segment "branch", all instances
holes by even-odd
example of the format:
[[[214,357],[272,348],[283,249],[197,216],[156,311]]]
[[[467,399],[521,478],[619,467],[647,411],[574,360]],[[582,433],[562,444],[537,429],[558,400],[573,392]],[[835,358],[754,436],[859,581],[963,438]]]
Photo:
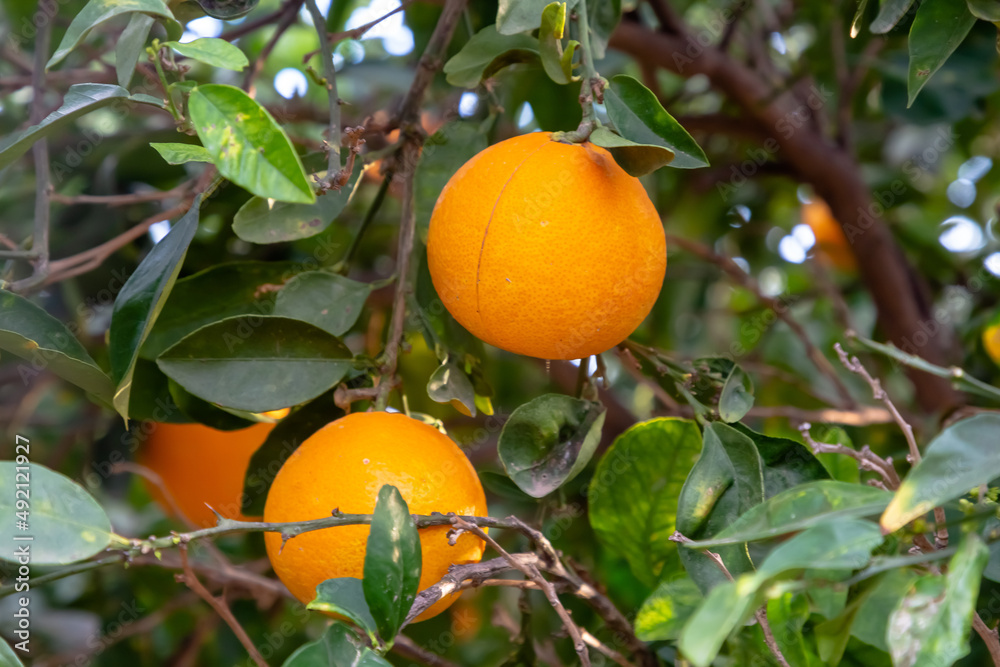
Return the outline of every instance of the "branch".
[[[306,0],[287,0],[285,4],[277,11],[261,19],[266,21],[265,25],[280,17],[276,30],[248,69],[244,79],[243,87],[252,95],[253,81],[263,66],[283,34],[296,22],[298,11]],[[326,25],[323,19],[320,25]],[[222,39],[230,39],[227,35]]]
[[[802,325],[789,314],[787,305],[780,303],[778,299],[763,294],[756,280],[730,258],[715,252],[712,248],[691,240],[667,233],[667,241],[676,245],[720,267],[733,281],[754,293],[759,301],[774,312],[777,317],[786,323],[803,345],[807,354],[818,370],[832,382],[840,398],[841,407],[853,408],[857,405],[843,381],[838,375],[832,364],[813,343]]]
[[[337,89],[336,74],[336,68],[333,61],[333,51],[326,28],[326,22],[315,0],[305,0],[306,5],[312,17],[313,23],[319,39],[319,51],[323,68],[325,84],[328,94],[329,125],[328,136],[328,165],[326,177],[320,187],[325,191],[336,184],[343,185],[348,181],[340,183],[341,171],[340,157],[341,139],[341,125],[340,102]]]
[[[219,615],[229,626],[258,667],[267,667],[267,663],[224,601],[216,597],[204,587],[192,569],[188,560],[186,544],[180,550],[184,573],[175,575],[176,580],[184,583],[199,596],[211,605]]]
[[[802,104],[788,91],[776,91],[754,70],[714,46],[703,47],[691,34],[673,35],[655,31],[634,21],[620,22],[611,38],[610,45],[646,63],[652,63],[686,77],[702,74],[720,91],[742,108],[744,116],[770,132],[769,140],[785,161],[794,165],[802,180],[811,184],[829,204],[852,244],[865,283],[878,309],[880,324],[891,340],[902,346],[924,322],[933,320],[932,306],[919,277],[913,271],[880,214],[872,216],[873,205],[870,189],[861,176],[859,167],[849,154],[831,142],[810,126],[794,127],[791,121],[798,118]],[[927,410],[944,410],[961,404],[961,398],[947,383],[920,373],[911,373],[920,404]],[[943,362],[949,353],[947,332],[943,332],[927,341],[926,354],[933,363]],[[816,95],[820,104],[833,94],[818,88]]]
[[[858,450],[836,443],[819,443],[811,436],[811,424],[807,422],[799,425],[799,429],[806,443],[814,454],[829,453],[847,456],[855,459],[858,463],[860,469],[874,471],[882,477],[885,487],[889,490],[896,490],[900,484],[900,479],[895,469],[891,458],[884,459],[873,452],[867,444]]]
[[[996,628],[989,628],[980,616],[978,612],[974,614],[972,627],[983,640],[987,647],[992,661],[995,667],[1000,667],[1000,637]]]
[[[430,667],[458,667],[460,666],[424,648],[408,637],[402,634],[397,634],[393,641],[394,641],[391,651],[409,660],[417,661]]]

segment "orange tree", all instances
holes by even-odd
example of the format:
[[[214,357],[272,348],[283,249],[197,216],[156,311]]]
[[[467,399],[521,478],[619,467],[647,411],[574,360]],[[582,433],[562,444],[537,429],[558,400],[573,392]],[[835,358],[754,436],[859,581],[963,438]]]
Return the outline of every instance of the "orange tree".
[[[887,0],[854,4],[732,0],[397,2],[279,0],[3,0],[0,53],[0,412],[4,426],[0,475],[0,652],[4,665],[523,665],[1000,665],[998,511],[998,289],[996,25],[1000,12],[993,0]]]

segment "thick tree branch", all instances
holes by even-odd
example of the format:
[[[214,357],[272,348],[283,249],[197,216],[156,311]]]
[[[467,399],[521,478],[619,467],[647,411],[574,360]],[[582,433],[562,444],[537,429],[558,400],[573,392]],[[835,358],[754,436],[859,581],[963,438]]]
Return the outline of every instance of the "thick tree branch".
[[[920,331],[928,335],[921,353],[936,364],[945,363],[953,343],[948,328],[934,322],[926,290],[912,270],[886,224],[881,219],[882,212],[872,199],[870,189],[861,177],[859,167],[849,154],[818,133],[806,122],[810,109],[788,92],[776,92],[755,71],[714,47],[704,47],[687,33],[675,35],[657,32],[634,21],[625,20],[612,35],[610,45],[646,63],[652,63],[685,77],[701,74],[707,76],[713,86],[741,107],[750,120],[767,129],[776,151],[828,202],[852,244],[864,280],[878,308],[880,325],[888,338],[904,349],[914,347],[913,338]],[[910,374],[922,408],[942,412],[961,404],[961,397],[946,382],[913,370]],[[833,93],[816,88],[812,102],[821,108]],[[938,326],[933,336],[924,330],[929,321]]]

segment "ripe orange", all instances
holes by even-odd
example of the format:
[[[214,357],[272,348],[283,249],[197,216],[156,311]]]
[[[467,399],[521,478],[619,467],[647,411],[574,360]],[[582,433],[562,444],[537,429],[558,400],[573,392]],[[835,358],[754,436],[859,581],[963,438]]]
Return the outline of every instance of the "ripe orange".
[[[227,518],[241,520],[254,520],[260,517],[245,517],[241,511],[244,506],[243,485],[250,458],[274,427],[274,423],[261,422],[240,430],[222,431],[199,424],[180,424],[158,423],[138,453],[137,462],[158,474],[181,512],[193,523],[200,527],[214,526],[218,520],[205,503]],[[175,513],[159,486],[144,479],[146,489],[168,514]]]
[[[335,508],[345,513],[373,513],[380,488],[387,483],[396,486],[413,514],[437,512],[484,516],[487,510],[484,492],[474,468],[459,447],[449,438],[428,425],[401,414],[374,412],[350,414],[325,426],[308,439],[288,458],[271,485],[263,518],[269,522],[292,522],[328,517]],[[369,526],[355,524],[303,533],[283,545],[280,533],[265,533],[267,552],[276,574],[299,600],[307,604],[315,598],[315,588],[326,579],[344,577],[362,578]],[[420,529],[422,561],[421,590],[439,581],[446,574],[450,565],[479,562],[485,548],[481,539],[462,533],[454,547],[448,544],[449,525]],[[426,620],[443,611],[459,597],[455,594],[433,605],[415,620]]]
[[[820,199],[816,199],[802,206],[802,219],[811,228],[816,239],[816,245],[819,257],[822,261],[841,270],[850,272],[856,270],[856,259],[842,228],[835,218],[828,205]]]
[[[982,341],[985,349],[991,360],[1000,365],[1000,322],[994,321],[983,330],[982,337]]]
[[[440,194],[429,225],[428,262],[433,283],[446,308],[468,330],[487,343],[512,352],[547,359],[575,359],[606,351],[630,335],[649,313],[662,287],[666,264],[666,244],[661,219],[640,182],[622,170],[607,151],[590,143],[568,144],[553,140],[550,133],[533,133],[506,140],[484,150],[459,169]]]

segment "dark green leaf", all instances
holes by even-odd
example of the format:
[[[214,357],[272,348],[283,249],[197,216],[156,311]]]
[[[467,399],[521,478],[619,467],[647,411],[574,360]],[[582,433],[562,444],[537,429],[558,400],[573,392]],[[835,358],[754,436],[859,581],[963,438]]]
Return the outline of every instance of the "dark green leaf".
[[[488,78],[507,66],[517,63],[537,63],[539,59],[537,40],[526,34],[506,36],[498,33],[495,25],[491,25],[476,33],[445,65],[443,69],[449,84],[458,87],[471,88],[477,86],[481,80]]]
[[[879,8],[879,12],[875,20],[871,23],[869,28],[872,33],[879,34],[883,34],[888,32],[906,15],[915,0],[882,0]]]
[[[814,626],[814,633],[819,657],[826,665],[839,665],[852,635],[850,631],[863,602],[867,600],[872,589],[870,587],[845,609],[840,614]]]
[[[428,381],[427,387],[428,397],[437,402],[451,405],[468,416],[476,416],[476,406],[475,402],[476,394],[472,381],[459,363],[449,360],[441,364],[432,374]]]
[[[535,503],[536,501],[518,488],[505,474],[489,471],[479,471],[480,480],[487,491],[502,498],[525,503]]]
[[[314,398],[339,382],[352,366],[352,353],[339,339],[311,324],[285,317],[252,315],[227,318],[196,330],[160,355],[156,362],[167,375],[193,394],[221,406],[254,412],[262,412],[295,405]]]
[[[714,422],[705,427],[703,449],[700,457],[688,476],[679,495],[677,509],[677,529],[687,538],[697,540],[713,536],[734,522],[753,507],[764,501],[765,496],[763,463],[752,439],[724,423]],[[684,567],[703,591],[707,591],[725,578],[708,558],[690,549],[681,549],[680,556]],[[736,574],[753,570],[745,548],[734,546],[717,550],[732,574]]]
[[[1000,414],[985,413],[957,422],[940,433],[928,446],[921,461],[910,470],[881,518],[881,525],[886,532],[893,532],[946,502],[961,497],[973,489],[1000,476],[1000,457],[996,456],[997,436],[1000,431]]]
[[[700,589],[689,577],[684,576],[663,582],[656,589],[643,603],[635,619],[635,631],[638,638],[646,642],[676,640],[679,636],[682,628],[703,599]]]
[[[677,558],[676,544],[668,540],[675,530],[679,494],[686,477],[697,459],[702,446],[701,437],[695,424],[687,419],[663,418],[637,424],[618,437],[599,461],[587,493],[591,526],[606,548],[625,557],[636,577],[651,588],[657,584],[666,563]]]
[[[909,35],[908,107],[912,105],[918,94],[930,78],[944,63],[966,37],[976,20],[965,3],[948,0],[924,0],[918,7]]]
[[[194,201],[190,209],[152,249],[125,283],[115,300],[109,334],[109,355],[113,381],[118,383],[113,404],[119,413],[127,419],[134,366],[141,347],[165,303],[183,263],[189,245],[198,227],[201,199],[200,194]]]
[[[592,0],[587,5],[591,38],[591,46],[596,60],[604,59],[609,38],[620,21],[622,12],[621,0]]]
[[[175,403],[170,393],[170,380],[162,372],[154,361],[140,357],[136,361],[133,376],[133,383],[128,406],[130,420],[175,423],[188,423],[192,420],[185,415]]]
[[[303,265],[293,262],[260,262],[253,261],[221,264],[177,281],[141,351],[143,358],[153,359],[196,329],[224,318],[239,315],[263,315],[272,314],[277,293],[282,285],[293,277]]]
[[[204,147],[196,144],[180,143],[150,143],[150,147],[156,150],[167,163],[173,165],[177,165],[192,162],[212,162],[212,156]]]
[[[813,526],[777,546],[760,565],[756,575],[761,581],[794,569],[839,569],[854,570],[865,566],[870,559],[872,550],[884,541],[880,529],[876,523],[848,517],[838,517]]]
[[[244,497],[249,501],[243,512],[250,516],[263,516],[267,494],[274,478],[288,457],[308,438],[321,428],[343,416],[343,411],[335,405],[331,394],[327,393],[294,410],[273,428],[251,458],[247,468],[244,486]]]
[[[225,410],[193,395],[178,384],[172,380],[168,380],[168,391],[175,406],[189,419],[215,429],[225,431],[245,428],[256,422],[249,413],[244,417]]]
[[[579,474],[588,463],[600,439],[606,411],[600,403],[557,394],[546,394],[518,407],[503,426],[498,443],[498,455],[508,475],[528,495],[538,498],[548,495]]]
[[[75,15],[59,46],[46,65],[47,70],[65,58],[84,38],[95,27],[117,16],[134,12],[140,12],[173,20],[173,16],[166,4],[161,0],[90,0],[83,9]]]
[[[607,149],[611,153],[617,164],[630,175],[637,177],[650,173],[670,163],[676,155],[671,150],[659,145],[637,143],[624,138],[604,126],[594,129],[589,138],[589,142]]]
[[[822,480],[799,485],[781,492],[743,514],[736,521],[713,537],[694,543],[699,548],[709,548],[771,538],[802,530],[811,526],[839,518],[872,516],[881,513],[892,498],[891,492],[873,487],[828,480]]]
[[[114,384],[108,376],[94,361],[68,328],[41,308],[21,296],[0,289],[0,311],[3,315],[0,325],[0,348],[16,355],[30,362],[30,366],[18,364],[17,372],[22,381],[27,382],[32,377],[47,370],[84,389],[106,403],[111,404],[114,392]]]
[[[184,43],[173,41],[164,43],[164,47],[168,47],[180,54],[218,68],[240,71],[246,68],[249,64],[247,57],[240,48],[223,39],[215,38],[202,38]]]
[[[361,180],[361,170],[356,170],[347,184],[339,190],[331,190],[317,197],[315,203],[307,204],[278,201],[264,197],[252,197],[236,213],[233,223],[233,231],[243,240],[259,244],[267,244],[291,241],[315,236],[326,230],[352,199]],[[325,177],[326,172],[320,172],[319,177]]]
[[[140,13],[134,13],[131,17],[129,23],[119,39],[115,51],[116,72],[119,85],[126,89],[130,85],[138,60],[144,51],[146,42],[155,20],[151,15]]]
[[[195,0],[208,16],[227,21],[235,20],[243,17],[250,13],[258,4],[259,0]]]
[[[754,402],[754,387],[751,379],[737,364],[733,364],[731,371],[724,382],[718,403],[718,410],[721,419],[728,423],[738,422],[748,413]]]
[[[495,29],[500,35],[512,35],[523,32],[529,32],[539,28],[543,10],[550,4],[550,0],[499,0]],[[566,4],[568,10],[576,6],[578,0],[568,0]]]
[[[419,585],[422,561],[419,534],[405,502],[396,487],[385,484],[379,491],[378,498],[372,519],[365,557],[363,586],[364,595],[383,641],[390,642],[401,627],[414,601]]]
[[[371,284],[354,281],[342,276],[321,271],[312,271],[299,274],[286,283],[277,295],[273,314],[311,323],[335,336],[341,336],[349,331],[357,320],[372,289]]]
[[[566,19],[566,7],[565,3],[557,1],[547,5],[543,11],[539,33],[539,53],[544,70],[552,80],[558,84],[566,84],[579,79],[573,76],[573,56],[580,42],[570,41],[564,55],[562,43]]]
[[[347,577],[324,580],[316,589],[316,598],[307,605],[308,609],[338,614],[346,617],[367,633],[373,644],[377,644],[376,625],[365,599],[362,580],[356,578]]]
[[[889,648],[895,667],[936,667],[952,664],[969,653],[968,639],[980,589],[982,571],[988,558],[988,550],[978,535],[969,532],[963,539],[956,554],[950,560],[947,575],[928,575],[917,579],[890,617],[887,638]]]
[[[104,550],[112,539],[110,521],[101,507],[86,490],[70,479],[37,463],[23,465],[14,461],[0,461],[0,510],[5,518],[0,524],[0,537],[7,547],[0,552],[1,559],[17,563],[17,548],[30,547],[30,562],[32,566],[69,564],[88,558]],[[40,455],[41,442],[27,443],[19,438],[19,444],[35,445],[27,456]],[[17,508],[17,499],[28,501],[28,509]],[[14,451],[12,442],[8,451]],[[25,512],[23,517],[16,512]]]
[[[886,638],[890,616],[917,577],[913,570],[902,568],[890,570],[879,579],[866,598],[861,603],[851,627],[851,634],[858,639],[883,651],[888,652]]]
[[[791,665],[801,665],[805,667],[818,667],[818,659],[806,642],[803,629],[810,616],[809,603],[805,595],[787,592],[767,601],[766,610],[767,619],[775,634],[775,639],[786,661]],[[763,650],[768,650],[765,646]]]
[[[390,663],[366,646],[362,645],[346,625],[335,621],[327,629],[323,636],[316,641],[305,644],[299,648],[283,663],[283,667],[390,667]]]
[[[605,93],[605,102],[609,116],[619,134],[625,138],[637,143],[662,146],[674,152],[676,156],[670,165],[677,168],[690,169],[708,166],[709,162],[702,149],[682,126],[663,108],[655,94],[635,78],[625,75],[617,75],[611,79],[611,86]]]
[[[316,198],[298,155],[287,136],[269,112],[243,91],[236,87],[219,84],[199,85],[191,94],[189,100],[189,113],[199,137],[222,175],[257,196],[294,203],[314,203]]]
[[[829,476],[825,469],[808,448],[800,443],[790,439],[768,436],[756,432],[737,422],[733,427],[753,440],[764,464],[765,496],[769,497],[790,488],[809,482],[827,479]]]
[[[11,135],[0,143],[0,170],[4,169],[27,152],[34,142],[63,128],[77,118],[92,111],[115,103],[126,104],[131,101],[146,102],[138,96],[130,98],[127,90],[117,85],[88,83],[71,85],[65,96],[62,105],[39,123]]]
[[[1000,22],[1000,0],[967,0],[967,4],[970,11],[977,18],[994,23]]]
[[[426,242],[427,230],[435,203],[449,180],[465,163],[488,146],[487,134],[476,123],[456,121],[445,124],[427,140],[422,151],[414,179],[416,222],[421,236]]]

